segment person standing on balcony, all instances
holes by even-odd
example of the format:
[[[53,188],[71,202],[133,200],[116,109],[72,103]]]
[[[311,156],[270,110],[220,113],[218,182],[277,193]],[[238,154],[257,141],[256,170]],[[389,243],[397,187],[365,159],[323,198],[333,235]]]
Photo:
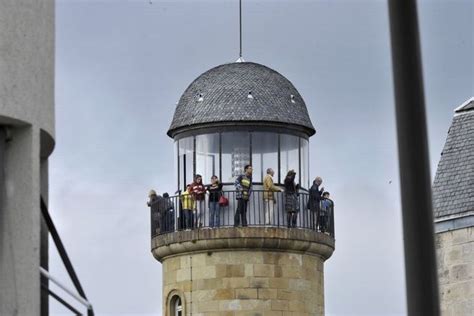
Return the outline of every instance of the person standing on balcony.
[[[188,184],[185,191],[181,195],[181,200],[183,212],[183,225],[185,230],[190,229],[192,229],[193,223],[193,210],[195,209],[194,205],[194,201],[190,192],[191,192],[191,185]]]
[[[328,222],[329,214],[331,210],[332,206],[332,202],[330,199],[330,193],[325,191],[322,195],[320,215],[319,219],[320,227],[320,231],[324,233],[326,233],[328,229]]]
[[[252,175],[253,169],[251,165],[246,165],[244,168],[244,174],[238,176],[234,184],[236,189],[237,208],[234,219],[234,225],[235,227],[239,226],[241,221],[243,227],[247,226],[247,219],[246,215],[248,202],[251,194],[252,182]]]
[[[161,196],[158,196],[155,190],[150,190],[149,194],[148,195],[149,200],[147,202],[147,206],[151,207],[150,208],[151,214],[151,220],[152,236],[159,234],[160,234],[160,227],[161,221],[160,206],[162,198]]]
[[[324,187],[319,188],[323,181],[321,177],[317,176],[319,177],[316,177],[309,191],[309,198],[307,207],[311,212],[311,216],[313,220],[313,229],[317,229],[319,224],[320,210],[320,202],[322,199],[322,195],[324,191]]]
[[[285,209],[287,213],[287,222],[288,228],[292,227],[296,227],[297,218],[297,214],[299,210],[298,195],[299,197],[299,184],[296,184],[295,181],[296,172],[294,170],[290,170],[287,175],[284,181],[285,191]]]
[[[210,211],[209,226],[212,227],[220,227],[220,209],[219,200],[222,195],[222,185],[215,174],[211,178],[211,184],[206,188],[209,193],[209,213]]]
[[[193,198],[194,202],[195,210],[195,226],[196,228],[201,227],[203,226],[202,219],[203,213],[205,209],[205,188],[203,184],[202,183],[202,176],[198,174],[195,175],[194,181],[191,185],[191,194]]]
[[[174,219],[174,204],[170,197],[169,198],[169,194],[165,192],[163,195],[164,203],[162,215],[162,221],[163,231],[168,232],[174,231],[175,220]]]
[[[265,224],[270,226],[272,221],[274,212],[274,206],[276,202],[274,196],[274,192],[281,192],[282,190],[276,186],[275,186],[273,181],[274,171],[272,168],[268,168],[266,172],[267,172],[263,182],[263,187],[264,191],[263,196],[264,200],[265,218]]]

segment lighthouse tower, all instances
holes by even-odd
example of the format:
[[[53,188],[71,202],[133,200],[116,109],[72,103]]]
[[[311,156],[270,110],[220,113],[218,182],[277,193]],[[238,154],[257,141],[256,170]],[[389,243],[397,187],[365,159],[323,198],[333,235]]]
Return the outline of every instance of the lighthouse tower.
[[[154,256],[163,266],[163,315],[324,315],[324,263],[332,254],[335,248],[333,207],[326,214],[326,225],[322,226],[317,212],[308,210],[308,191],[312,182],[309,170],[309,139],[315,132],[302,97],[290,81],[279,73],[263,65],[249,62],[237,62],[217,66],[204,73],[192,82],[180,98],[168,134],[175,141],[176,177],[177,188],[180,194],[169,198],[169,207],[162,209],[159,215],[152,214],[152,236],[151,249]],[[207,199],[201,215],[201,225],[189,226],[184,225],[183,192],[196,174],[202,175],[204,184],[209,184],[212,175],[216,175],[224,185],[223,194],[229,201],[229,205],[220,207],[218,224],[210,225]],[[295,208],[297,215],[296,225],[289,227],[285,202],[285,192],[274,192],[274,210],[270,219],[265,218],[264,193],[262,183],[269,167],[274,170],[273,182],[282,188],[288,170],[296,171],[295,181],[300,187]],[[253,166],[253,189],[247,205],[247,227],[234,227],[234,216],[237,205],[234,181],[248,164]]]

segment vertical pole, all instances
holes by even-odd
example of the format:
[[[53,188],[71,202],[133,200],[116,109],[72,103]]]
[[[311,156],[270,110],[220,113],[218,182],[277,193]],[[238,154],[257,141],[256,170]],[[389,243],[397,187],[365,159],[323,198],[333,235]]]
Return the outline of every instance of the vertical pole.
[[[278,184],[279,184],[283,183],[281,181],[281,139],[280,134],[278,134],[278,165],[277,163],[278,167]]]
[[[196,160],[197,157],[196,152],[196,136],[193,136],[193,168],[193,177],[192,181],[194,181],[194,179],[197,173],[196,166],[197,161]]]
[[[240,28],[239,32],[240,42],[240,46],[239,57],[242,58],[242,0],[239,0],[239,28]]]
[[[222,133],[219,132],[219,178],[222,184],[224,181],[222,177]]]
[[[177,190],[179,191],[183,190],[181,189],[180,180],[180,161],[179,144],[179,140],[178,140],[175,142],[177,147],[176,153],[177,165]]]
[[[186,190],[186,187],[188,183],[187,180],[186,175],[187,171],[186,162],[186,158],[187,154],[185,149],[183,156],[183,190]]]
[[[249,132],[249,139],[248,137],[249,145],[249,161],[248,163],[253,166],[253,159],[252,154],[253,156],[252,143],[252,132]]]
[[[431,190],[424,97],[421,59],[416,2],[408,0],[389,0],[389,9],[395,95],[401,191],[406,276],[408,315],[415,316],[425,315],[436,316],[440,314],[439,307],[436,259],[434,245],[434,231]]]
[[[4,198],[5,198],[4,192],[5,184],[5,158],[4,160],[5,154],[6,135],[5,128],[1,126],[0,127],[0,212],[3,212],[3,209],[2,209],[5,204]]]
[[[301,137],[298,137],[298,184],[300,185],[300,189],[302,185],[302,171],[301,162],[302,164],[301,155]]]

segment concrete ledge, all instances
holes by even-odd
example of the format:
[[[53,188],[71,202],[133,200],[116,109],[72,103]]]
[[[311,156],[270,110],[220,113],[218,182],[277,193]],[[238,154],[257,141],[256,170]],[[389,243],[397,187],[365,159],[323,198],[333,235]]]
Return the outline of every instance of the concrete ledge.
[[[171,256],[180,255],[184,253],[211,252],[232,249],[237,250],[241,249],[248,250],[255,249],[262,250],[292,252],[302,253],[318,256],[326,260],[331,256],[335,248],[335,240],[329,235],[311,230],[294,228],[293,229],[270,227],[224,227],[226,228],[203,229],[199,229],[187,231],[180,231],[162,235],[152,238],[151,247],[153,255],[160,262]]]

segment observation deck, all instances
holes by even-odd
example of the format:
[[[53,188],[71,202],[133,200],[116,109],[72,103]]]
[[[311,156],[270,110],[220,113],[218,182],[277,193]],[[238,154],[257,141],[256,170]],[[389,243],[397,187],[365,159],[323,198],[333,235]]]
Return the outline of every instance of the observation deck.
[[[196,211],[183,210],[183,195],[178,195],[167,198],[161,198],[159,202],[159,211],[151,214],[151,247],[153,255],[159,262],[168,257],[185,253],[211,252],[230,250],[257,250],[288,251],[320,256],[325,260],[331,256],[335,248],[334,202],[330,201],[330,208],[312,210],[308,208],[309,193],[305,192],[299,193],[296,211],[296,221],[289,220],[285,200],[285,192],[274,192],[273,213],[270,218],[265,211],[266,200],[262,198],[266,192],[262,190],[253,190],[248,202],[247,219],[246,226],[235,226],[234,218],[236,206],[236,191],[223,191],[222,195],[230,202],[228,206],[220,207],[218,221],[211,219],[208,197],[202,202],[205,206],[199,215]]]

